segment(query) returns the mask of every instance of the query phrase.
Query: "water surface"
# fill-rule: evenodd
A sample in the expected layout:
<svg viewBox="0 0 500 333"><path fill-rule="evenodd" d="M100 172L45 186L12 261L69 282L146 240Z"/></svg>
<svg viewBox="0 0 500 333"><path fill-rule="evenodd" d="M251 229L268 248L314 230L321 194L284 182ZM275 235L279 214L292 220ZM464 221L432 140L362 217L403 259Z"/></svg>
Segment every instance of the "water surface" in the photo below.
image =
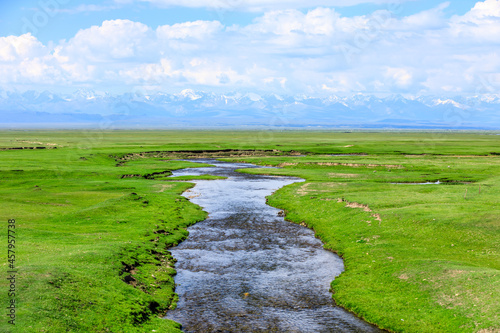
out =
<svg viewBox="0 0 500 333"><path fill-rule="evenodd" d="M215 167L186 169L175 171L173 176L210 174L229 177L225 180L195 181L196 186L183 194L210 214L209 218L189 228L189 238L170 251L177 260L176 291L180 296L177 309L168 313L167 318L180 322L185 332L382 332L335 305L329 292L330 282L343 271L343 262L337 255L323 249L322 244L309 229L286 221L278 215L279 210L265 204L265 197L282 187L303 180L296 178L241 174L234 171L239 168L257 167L249 164L230 163L211 160L192 160L216 165Z"/></svg>

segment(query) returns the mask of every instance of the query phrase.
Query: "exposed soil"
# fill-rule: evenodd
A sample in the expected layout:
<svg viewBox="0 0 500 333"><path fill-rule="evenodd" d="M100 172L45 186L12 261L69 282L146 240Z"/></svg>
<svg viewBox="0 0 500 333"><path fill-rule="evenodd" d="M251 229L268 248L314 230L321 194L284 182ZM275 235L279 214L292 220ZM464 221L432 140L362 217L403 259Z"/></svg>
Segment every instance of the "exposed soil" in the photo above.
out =
<svg viewBox="0 0 500 333"><path fill-rule="evenodd" d="M160 190L156 192L160 193L163 192L167 189L172 187L174 185L168 184L165 185L161 184L159 185L154 185L155 187L159 187L160 189Z"/></svg>
<svg viewBox="0 0 500 333"><path fill-rule="evenodd" d="M362 204L355 202L349 202L342 198L338 198L337 201L338 203L345 202L346 204L345 208L346 207L351 208L358 208L362 209L366 212L372 212L371 208L368 205ZM371 214L371 216L375 218L376 221L382 222L382 220L380 214ZM372 222L370 221L366 221L370 223Z"/></svg>
<svg viewBox="0 0 500 333"><path fill-rule="evenodd" d="M18 142L33 144L43 145L48 146L56 146L59 144L53 143L45 143L37 141L21 140L15 140Z"/></svg>
<svg viewBox="0 0 500 333"><path fill-rule="evenodd" d="M7 150L34 150L51 149L57 149L57 147L51 147L39 146L36 146L32 147L14 147L0 148L0 150L4 151Z"/></svg>
<svg viewBox="0 0 500 333"><path fill-rule="evenodd" d="M341 178L355 178L360 176L360 174L356 174L338 173L328 173L329 178L330 177Z"/></svg>
<svg viewBox="0 0 500 333"><path fill-rule="evenodd" d="M147 179L154 180L156 176L171 174L171 172L170 170L166 170L166 171L150 173L150 174L141 175L139 174L127 174L123 175L120 177L121 179L128 178L142 178L140 177Z"/></svg>
<svg viewBox="0 0 500 333"><path fill-rule="evenodd" d="M368 167L366 168L383 167L397 169L401 169L405 168L401 165L397 165L375 164L368 164L350 163L328 162L306 162L300 163L296 162L292 163L288 162L284 162L286 163L282 163L278 164L278 167L290 166L305 165L309 165L332 166L345 166L358 168L359 167Z"/></svg>

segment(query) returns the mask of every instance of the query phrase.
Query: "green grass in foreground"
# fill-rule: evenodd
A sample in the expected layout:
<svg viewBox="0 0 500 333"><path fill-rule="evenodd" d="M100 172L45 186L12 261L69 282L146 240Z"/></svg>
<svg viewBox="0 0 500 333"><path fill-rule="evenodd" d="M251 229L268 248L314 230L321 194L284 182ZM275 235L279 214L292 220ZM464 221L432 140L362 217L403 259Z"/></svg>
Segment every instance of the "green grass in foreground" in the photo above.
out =
<svg viewBox="0 0 500 333"><path fill-rule="evenodd" d="M4 318L0 323L0 332L179 332L177 323L159 318L176 303L173 280L174 262L167 249L187 237L186 227L205 218L206 214L179 194L193 185L170 180L170 171L195 165L141 152L181 150L259 149L302 152L308 156L237 157L232 159L284 168L244 171L304 177L308 182L284 187L269 198L269 203L286 210L288 219L312 227L330 249L343 255L347 270L333 282L334 299L340 304L371 322L396 332L496 332L500 331L499 304L500 286L499 233L500 137L486 133L381 133L279 132L73 131L0 131L0 148L23 146L58 147L50 150L0 150L0 220L16 219L17 315L15 331ZM437 181L442 185L399 185L390 183ZM7 265L6 250L0 257L5 274ZM173 180L215 179L209 176L190 177ZM364 156L330 156L318 154L355 154ZM1 279L0 289L7 291L7 280ZM9 301L5 291L1 300L5 304ZM132 159L118 159L134 152ZM0 241L7 244L6 230Z"/></svg>

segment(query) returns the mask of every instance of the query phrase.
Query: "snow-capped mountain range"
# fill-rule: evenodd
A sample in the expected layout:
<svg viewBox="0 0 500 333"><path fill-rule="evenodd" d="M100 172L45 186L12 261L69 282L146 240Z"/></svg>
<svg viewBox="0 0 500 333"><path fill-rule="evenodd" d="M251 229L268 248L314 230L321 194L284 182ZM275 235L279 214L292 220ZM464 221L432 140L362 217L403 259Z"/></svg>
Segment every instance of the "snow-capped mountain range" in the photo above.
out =
<svg viewBox="0 0 500 333"><path fill-rule="evenodd" d="M297 96L281 96L274 94L261 95L254 93L215 94L188 89L176 94L169 94L158 92L149 94L133 93L115 95L87 90L79 90L71 94L59 94L46 91L9 92L0 90L0 125L5 128L30 127L93 127L106 125L111 128L143 127L148 128L225 127L257 127L280 128L308 127L395 128L474 129L500 129L500 94L449 98L426 96L406 98L398 94L382 98L371 95L357 94L348 97L336 96L321 97Z"/></svg>

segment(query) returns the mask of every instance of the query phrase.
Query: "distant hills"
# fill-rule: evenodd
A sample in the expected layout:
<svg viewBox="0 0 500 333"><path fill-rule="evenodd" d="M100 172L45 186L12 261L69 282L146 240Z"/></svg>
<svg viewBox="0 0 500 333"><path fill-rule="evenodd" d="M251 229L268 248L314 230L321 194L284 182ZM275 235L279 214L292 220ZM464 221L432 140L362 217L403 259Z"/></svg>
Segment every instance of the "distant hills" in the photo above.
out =
<svg viewBox="0 0 500 333"><path fill-rule="evenodd" d="M79 90L71 94L58 94L46 91L42 92L30 91L22 93L16 92L0 91L0 126L4 128L71 128L90 127L106 129L121 128L234 128L390 128L413 129L500 129L500 95L485 95L468 97L444 98L425 96L414 98L408 98L398 95L381 98L370 95L356 94L348 97L330 96L322 98L303 96L280 96L273 94L260 95L253 93L214 94L187 89L177 94L154 93L150 94L131 93L114 95L87 90Z"/></svg>

